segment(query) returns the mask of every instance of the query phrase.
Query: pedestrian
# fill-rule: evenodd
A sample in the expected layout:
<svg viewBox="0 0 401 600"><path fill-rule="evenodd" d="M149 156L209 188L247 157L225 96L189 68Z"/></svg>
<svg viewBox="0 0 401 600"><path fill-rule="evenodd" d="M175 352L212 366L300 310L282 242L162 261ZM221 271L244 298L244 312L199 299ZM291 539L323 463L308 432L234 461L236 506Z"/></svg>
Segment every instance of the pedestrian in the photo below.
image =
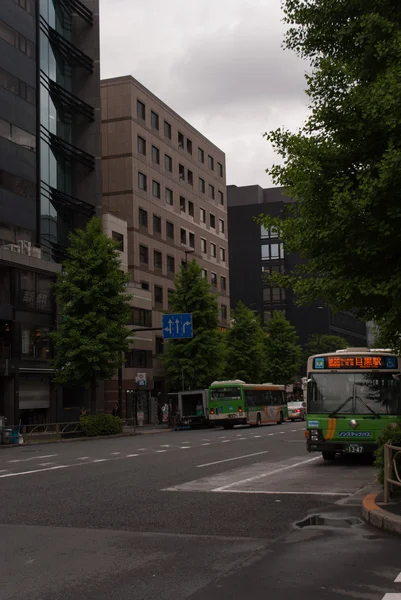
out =
<svg viewBox="0 0 401 600"><path fill-rule="evenodd" d="M163 420L163 412L162 407L160 402L159 401L157 408L157 414L158 424L162 424Z"/></svg>
<svg viewBox="0 0 401 600"><path fill-rule="evenodd" d="M163 424L168 423L169 411L169 407L167 403L166 402L163 406L162 411L163 415L162 418Z"/></svg>
<svg viewBox="0 0 401 600"><path fill-rule="evenodd" d="M115 403L115 404L112 410L112 415L116 417L120 416L119 415L119 407L118 403Z"/></svg>

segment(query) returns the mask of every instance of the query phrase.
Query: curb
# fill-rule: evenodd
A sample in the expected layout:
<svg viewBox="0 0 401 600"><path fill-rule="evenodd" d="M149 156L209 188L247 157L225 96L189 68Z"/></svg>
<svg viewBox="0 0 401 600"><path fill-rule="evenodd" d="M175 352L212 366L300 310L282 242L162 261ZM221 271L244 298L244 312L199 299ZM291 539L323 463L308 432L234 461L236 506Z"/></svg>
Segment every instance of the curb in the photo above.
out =
<svg viewBox="0 0 401 600"><path fill-rule="evenodd" d="M16 444L0 445L0 452L7 449L18 448L37 445L48 444L70 443L75 442L86 442L99 440L120 438L127 437L132 437L146 435L153 435L163 433L172 432L174 429L168 429L164 430L154 430L134 433L128 432L120 434L104 436L85 437L54 440L45 440L29 441L22 444Z"/></svg>
<svg viewBox="0 0 401 600"><path fill-rule="evenodd" d="M377 528L401 535L401 516L395 515L381 508L376 502L378 494L374 493L370 493L363 499L362 508L362 516L368 523Z"/></svg>

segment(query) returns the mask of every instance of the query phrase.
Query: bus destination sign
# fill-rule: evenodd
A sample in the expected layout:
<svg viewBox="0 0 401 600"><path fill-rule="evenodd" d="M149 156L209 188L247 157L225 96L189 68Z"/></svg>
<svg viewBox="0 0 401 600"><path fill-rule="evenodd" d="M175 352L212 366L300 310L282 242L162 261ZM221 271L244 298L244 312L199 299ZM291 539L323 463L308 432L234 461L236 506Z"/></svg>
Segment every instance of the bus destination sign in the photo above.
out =
<svg viewBox="0 0 401 600"><path fill-rule="evenodd" d="M315 357L313 368L317 370L321 369L336 370L347 370L372 369L397 370L398 365L397 356L392 356L364 355L344 356L332 355L334 356L319 357Z"/></svg>

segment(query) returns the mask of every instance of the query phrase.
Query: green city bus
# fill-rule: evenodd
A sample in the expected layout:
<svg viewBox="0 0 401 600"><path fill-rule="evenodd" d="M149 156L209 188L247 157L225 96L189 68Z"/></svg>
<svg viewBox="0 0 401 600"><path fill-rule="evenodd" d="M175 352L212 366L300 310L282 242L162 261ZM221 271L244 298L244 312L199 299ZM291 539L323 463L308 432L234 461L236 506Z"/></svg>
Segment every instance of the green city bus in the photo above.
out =
<svg viewBox="0 0 401 600"><path fill-rule="evenodd" d="M208 415L210 424L228 429L240 424L248 424L252 426L260 426L267 423L274 423L281 424L288 416L285 386L270 384L247 384L241 380L230 380L228 381L216 381L209 387L208 400Z"/></svg>
<svg viewBox="0 0 401 600"><path fill-rule="evenodd" d="M325 460L333 460L337 454L354 454L373 453L377 447L377 439L384 427L390 423L400 423L401 419L400 359L389 350L361 348L350 348L332 353L312 356L308 359L306 387L307 417L306 438L308 452L321 452Z"/></svg>

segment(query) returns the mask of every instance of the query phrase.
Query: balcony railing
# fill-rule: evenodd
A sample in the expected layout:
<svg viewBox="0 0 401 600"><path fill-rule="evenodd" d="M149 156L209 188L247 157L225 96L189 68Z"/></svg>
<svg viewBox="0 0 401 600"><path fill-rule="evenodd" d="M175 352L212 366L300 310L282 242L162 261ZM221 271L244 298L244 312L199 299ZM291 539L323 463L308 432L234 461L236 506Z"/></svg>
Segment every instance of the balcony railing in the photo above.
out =
<svg viewBox="0 0 401 600"><path fill-rule="evenodd" d="M94 71L94 61L77 47L61 35L47 23L45 19L41 15L40 20L40 29L47 37L53 48L58 51L65 60L69 63L77 63L83 67L91 73Z"/></svg>
<svg viewBox="0 0 401 600"><path fill-rule="evenodd" d="M90 121L94 121L94 108L71 93L48 77L48 76L45 72L41 70L40 77L41 83L50 94L55 104L59 105L64 113L71 121L73 113L77 113L81 114Z"/></svg>
<svg viewBox="0 0 401 600"><path fill-rule="evenodd" d="M90 25L94 24L93 23L93 15L92 11L88 8L79 0L59 0L64 9L72 16L73 13L76 13L78 15Z"/></svg>

